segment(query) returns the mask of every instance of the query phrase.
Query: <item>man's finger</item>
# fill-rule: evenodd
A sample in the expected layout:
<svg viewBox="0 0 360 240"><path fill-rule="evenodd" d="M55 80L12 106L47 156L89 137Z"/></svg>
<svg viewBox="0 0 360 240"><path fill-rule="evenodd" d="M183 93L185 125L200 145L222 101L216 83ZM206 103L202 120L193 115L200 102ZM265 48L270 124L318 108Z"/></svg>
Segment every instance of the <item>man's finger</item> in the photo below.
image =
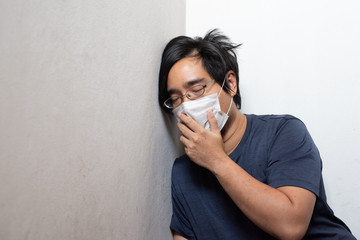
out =
<svg viewBox="0 0 360 240"><path fill-rule="evenodd" d="M197 122L190 117L182 113L179 116L180 120L190 129L195 132L196 132L196 130L200 127L201 127Z"/></svg>
<svg viewBox="0 0 360 240"><path fill-rule="evenodd" d="M180 142L182 142L185 147L186 148L190 143L190 142L187 138L182 135L180 137Z"/></svg>
<svg viewBox="0 0 360 240"><path fill-rule="evenodd" d="M192 136L190 135L195 133L190 129L182 122L178 122L177 125L179 129L183 136L184 136L189 139Z"/></svg>
<svg viewBox="0 0 360 240"><path fill-rule="evenodd" d="M219 132L220 130L219 131L217 120L214 115L212 111L213 110L209 110L207 113L208 120L210 127L210 131L214 132L213 131Z"/></svg>

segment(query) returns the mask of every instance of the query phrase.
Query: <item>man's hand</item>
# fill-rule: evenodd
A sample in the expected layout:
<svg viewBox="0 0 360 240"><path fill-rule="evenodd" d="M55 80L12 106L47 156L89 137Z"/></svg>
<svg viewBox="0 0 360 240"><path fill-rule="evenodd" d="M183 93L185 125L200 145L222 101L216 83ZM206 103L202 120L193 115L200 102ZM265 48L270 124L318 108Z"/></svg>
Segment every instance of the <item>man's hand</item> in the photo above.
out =
<svg viewBox="0 0 360 240"><path fill-rule="evenodd" d="M221 160L227 158L226 154L223 147L223 140L219 129L217 124L217 120L210 109L208 112L208 119L210 126L210 131L208 131L194 120L186 115L182 113L179 117L181 121L178 123L178 127L182 134L180 140L184 145L186 153L192 161L201 166L210 170L216 166Z"/></svg>

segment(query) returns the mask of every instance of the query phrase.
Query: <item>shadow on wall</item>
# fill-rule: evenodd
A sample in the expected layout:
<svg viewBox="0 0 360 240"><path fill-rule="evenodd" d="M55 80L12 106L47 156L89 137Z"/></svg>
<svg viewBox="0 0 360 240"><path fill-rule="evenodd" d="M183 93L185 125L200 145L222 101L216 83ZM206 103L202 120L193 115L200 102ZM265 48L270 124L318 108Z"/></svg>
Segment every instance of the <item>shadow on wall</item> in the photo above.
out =
<svg viewBox="0 0 360 240"><path fill-rule="evenodd" d="M166 113L163 111L161 111L163 120L167 131L169 133L171 141L171 145L172 145L176 152L175 152L177 157L182 155L185 154L183 145L182 144L179 139L181 135L179 130L178 129L176 124L177 122L175 117L171 114Z"/></svg>

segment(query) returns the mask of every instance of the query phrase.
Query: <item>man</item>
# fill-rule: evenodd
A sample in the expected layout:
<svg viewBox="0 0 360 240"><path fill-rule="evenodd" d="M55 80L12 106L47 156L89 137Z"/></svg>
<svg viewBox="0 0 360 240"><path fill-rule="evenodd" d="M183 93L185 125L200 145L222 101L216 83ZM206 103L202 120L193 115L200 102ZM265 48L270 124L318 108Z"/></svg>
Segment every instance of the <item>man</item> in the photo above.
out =
<svg viewBox="0 0 360 240"><path fill-rule="evenodd" d="M159 103L164 110L169 113L173 112L178 120L177 126L182 134L179 140L183 143L186 155L175 160L172 172L172 192L173 214L170 226L176 239L355 239L346 225L334 215L327 203L321 173L322 165L319 153L304 124L297 118L287 115L281 116L271 115L265 116L245 115L240 112L241 101L238 84L238 68L235 50L239 45L232 44L227 37L213 30L203 38L191 38L183 36L172 39L163 51L159 77Z"/></svg>

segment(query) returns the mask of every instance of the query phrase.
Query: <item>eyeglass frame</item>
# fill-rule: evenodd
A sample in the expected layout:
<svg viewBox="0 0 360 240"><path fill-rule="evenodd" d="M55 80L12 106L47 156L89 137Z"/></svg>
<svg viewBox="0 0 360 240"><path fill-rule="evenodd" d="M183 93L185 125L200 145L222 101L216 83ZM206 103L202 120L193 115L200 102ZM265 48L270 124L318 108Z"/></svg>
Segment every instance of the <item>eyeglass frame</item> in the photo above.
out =
<svg viewBox="0 0 360 240"><path fill-rule="evenodd" d="M208 87L211 83L215 81L215 79L214 79L203 85L202 84L198 84L191 87L186 91L184 95L176 96L176 100L178 100L180 97L181 101L180 104L175 107L171 107L165 103L168 101L173 99L170 97L164 101L163 105L169 109L174 109L181 105L183 102L183 98L186 97L191 100L194 100L199 98L204 95L206 87ZM203 92L198 96L194 97L190 97L188 94L189 91L198 86L202 86L201 92L202 90Z"/></svg>

